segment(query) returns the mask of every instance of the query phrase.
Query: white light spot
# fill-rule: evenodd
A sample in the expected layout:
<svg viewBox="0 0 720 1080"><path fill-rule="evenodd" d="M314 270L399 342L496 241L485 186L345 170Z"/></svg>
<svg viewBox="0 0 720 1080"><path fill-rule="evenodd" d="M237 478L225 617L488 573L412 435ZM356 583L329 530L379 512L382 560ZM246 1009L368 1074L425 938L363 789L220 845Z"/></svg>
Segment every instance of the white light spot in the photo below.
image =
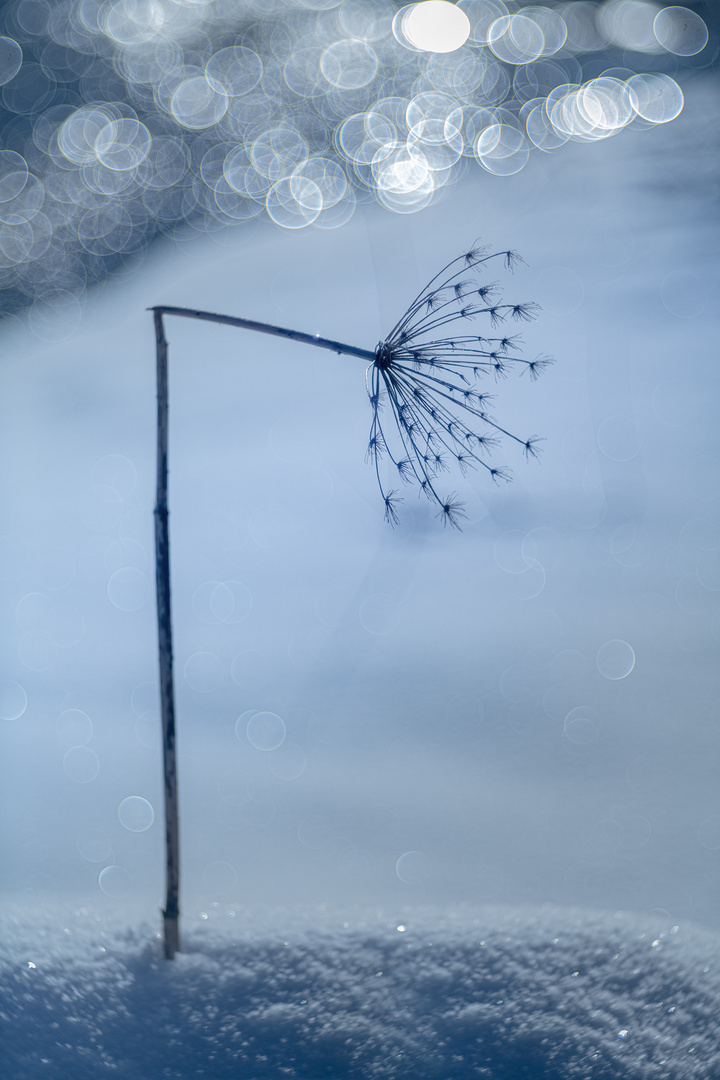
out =
<svg viewBox="0 0 720 1080"><path fill-rule="evenodd" d="M28 701L26 693L22 685L13 680L1 680L0 685L0 718L6 720L16 720L26 711Z"/></svg>
<svg viewBox="0 0 720 1080"><path fill-rule="evenodd" d="M633 75L625 84L634 96L632 100L635 111L645 120L651 123L667 123L676 118L683 108L684 98L681 88L671 77L662 73Z"/></svg>
<svg viewBox="0 0 720 1080"><path fill-rule="evenodd" d="M511 579L510 592L519 599L527 600L536 598L544 589L546 582L546 576L544 568L539 561L531 559L527 561L527 569L521 574L517 575Z"/></svg>
<svg viewBox="0 0 720 1080"><path fill-rule="evenodd" d="M598 28L609 42L624 49L640 52L651 53L659 51L656 35L653 30L653 21L659 9L656 4L642 0L610 0L600 6L596 19Z"/></svg>
<svg viewBox="0 0 720 1080"><path fill-rule="evenodd" d="M550 672L555 679L562 680L568 680L582 677L587 671L587 661L582 653L573 649L564 649L554 655L550 663Z"/></svg>
<svg viewBox="0 0 720 1080"><path fill-rule="evenodd" d="M610 460L621 462L628 461L637 456L640 450L641 442L637 427L632 419L619 415L614 415L608 417L601 422L597 431L597 440L598 446L604 456Z"/></svg>
<svg viewBox="0 0 720 1080"><path fill-rule="evenodd" d="M286 728L284 721L275 713L267 711L261 711L254 714L249 720L246 727L246 734L249 741L256 749L267 751L273 751L280 747L285 740Z"/></svg>
<svg viewBox="0 0 720 1080"><path fill-rule="evenodd" d="M129 796L122 800L118 808L118 817L121 823L130 832L143 832L150 828L154 820L154 810L150 802L141 796Z"/></svg>
<svg viewBox="0 0 720 1080"><path fill-rule="evenodd" d="M612 639L607 641L599 648L596 659L597 668L606 679L616 681L624 678L632 672L636 659L634 651L627 641L620 639Z"/></svg>
<svg viewBox="0 0 720 1080"><path fill-rule="evenodd" d="M217 583L211 593L209 601L210 609L215 618L222 622L239 623L249 616L252 605L252 597L250 592L243 583L233 580Z"/></svg>
<svg viewBox="0 0 720 1080"><path fill-rule="evenodd" d="M84 746L91 740L93 733L93 725L91 719L84 711L77 709L65 709L56 720L56 731L58 739L67 746Z"/></svg>
<svg viewBox="0 0 720 1080"><path fill-rule="evenodd" d="M653 29L656 39L663 48L676 55L685 56L697 55L707 44L709 37L708 29L703 19L696 13L686 7L678 6L670 6L660 11L656 16L653 23Z"/></svg>
<svg viewBox="0 0 720 1080"><path fill-rule="evenodd" d="M3 85L11 80L17 73L22 65L23 55L21 47L14 39L4 36L0 38L0 85Z"/></svg>
<svg viewBox="0 0 720 1080"><path fill-rule="evenodd" d="M203 75L192 77L183 81L174 92L170 106L172 112L178 123L192 130L198 130L211 127L221 119L228 107L228 97L217 82L214 83Z"/></svg>
<svg viewBox="0 0 720 1080"><path fill-rule="evenodd" d="M545 50L545 40L542 28L536 22L522 14L502 16L493 22L488 32L488 44L493 53L501 60L507 63L518 65L528 64L539 58Z"/></svg>
<svg viewBox="0 0 720 1080"><path fill-rule="evenodd" d="M90 783L97 777L100 767L99 759L93 750L86 746L76 746L70 748L63 757L63 768L68 778L77 783Z"/></svg>
<svg viewBox="0 0 720 1080"><path fill-rule="evenodd" d="M495 541L493 548L493 555L495 563L505 572L509 574L522 574L527 571L529 563L523 553L522 546L526 534L520 530L509 530L502 533Z"/></svg>
<svg viewBox="0 0 720 1080"><path fill-rule="evenodd" d="M661 297L664 307L672 314L678 318L688 319L695 318L702 314L711 303L713 298L711 284L705 277L688 269L683 268L671 272L664 278L661 287Z"/></svg>
<svg viewBox="0 0 720 1080"><path fill-rule="evenodd" d="M80 833L77 839L77 848L82 858L89 862L104 863L110 855L112 849L111 840L105 832L99 829L91 828Z"/></svg>
<svg viewBox="0 0 720 1080"><path fill-rule="evenodd" d="M148 749L155 750L159 749L162 726L159 709L150 709L140 714L135 721L134 730L136 740L143 746Z"/></svg>
<svg viewBox="0 0 720 1080"><path fill-rule="evenodd" d="M108 544L103 555L103 565L108 574L112 574L121 568L133 567L139 570L145 570L148 565L148 558L145 548L137 541L128 537L121 537Z"/></svg>
<svg viewBox="0 0 720 1080"><path fill-rule="evenodd" d="M586 706L581 706L570 711L565 718L563 728L566 738L577 746L586 746L596 741L599 736L599 727L594 710Z"/></svg>
<svg viewBox="0 0 720 1080"><path fill-rule="evenodd" d="M109 579L107 589L109 598L115 607L124 612L130 612L138 610L146 604L150 596L150 589L147 577L141 570L130 566L125 566L115 571Z"/></svg>
<svg viewBox="0 0 720 1080"><path fill-rule="evenodd" d="M92 484L111 486L124 499L128 498L136 488L138 479L136 469L132 461L122 454L115 453L104 456L97 461L93 467L90 478Z"/></svg>
<svg viewBox="0 0 720 1080"><path fill-rule="evenodd" d="M413 5L402 20L402 31L413 47L421 51L440 53L448 53L459 49L469 37L471 26L467 15L458 7L446 0L423 0L423 2Z"/></svg>
<svg viewBox="0 0 720 1080"><path fill-rule="evenodd" d="M698 836L700 845L708 850L716 850L720 849L720 815L711 815L703 820L699 827Z"/></svg>
<svg viewBox="0 0 720 1080"><path fill-rule="evenodd" d="M191 655L184 664L184 676L186 681L191 688L202 693L210 693L218 686L224 676L224 669L221 661L218 656L210 652L201 651Z"/></svg>
<svg viewBox="0 0 720 1080"><path fill-rule="evenodd" d="M377 57L373 49L367 44L357 40L350 39L336 42L326 48L321 57L320 66L323 75L327 81L337 88L345 90L357 89L370 83L375 77L378 67Z"/></svg>
<svg viewBox="0 0 720 1080"><path fill-rule="evenodd" d="M159 696L158 686L153 682L146 680L136 685L133 689L130 696L130 704L133 712L138 716L140 716L150 709L156 707Z"/></svg>
<svg viewBox="0 0 720 1080"><path fill-rule="evenodd" d="M429 861L424 852L412 850L404 853L397 861L395 869L398 878L407 884L414 885L424 884L428 880L429 874Z"/></svg>
<svg viewBox="0 0 720 1080"><path fill-rule="evenodd" d="M101 890L107 895L114 899L123 899L130 893L132 885L132 879L127 870L122 867L116 865L112 865L104 868L100 873L98 880Z"/></svg>

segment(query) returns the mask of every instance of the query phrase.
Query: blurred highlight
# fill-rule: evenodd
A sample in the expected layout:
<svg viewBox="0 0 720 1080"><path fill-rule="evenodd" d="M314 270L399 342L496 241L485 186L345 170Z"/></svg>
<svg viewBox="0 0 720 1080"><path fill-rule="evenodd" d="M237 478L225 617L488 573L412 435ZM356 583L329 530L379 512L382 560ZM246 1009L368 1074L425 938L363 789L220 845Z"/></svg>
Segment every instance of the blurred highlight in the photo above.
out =
<svg viewBox="0 0 720 1080"><path fill-rule="evenodd" d="M614 136L632 124L643 127L670 122L682 109L681 69L711 64L718 47L702 18L690 9L635 0L506 6L501 0L427 0L398 9L387 0L151 0L63 0L14 0L0 16L0 315L29 310L30 328L43 339L75 331L86 289L110 275L135 270L152 239L161 234L180 241L267 215L282 229L342 228L360 203L372 198L394 213L417 213L465 172L470 161L496 176L511 176L523 168L533 152L554 153L568 141L589 142Z"/></svg>

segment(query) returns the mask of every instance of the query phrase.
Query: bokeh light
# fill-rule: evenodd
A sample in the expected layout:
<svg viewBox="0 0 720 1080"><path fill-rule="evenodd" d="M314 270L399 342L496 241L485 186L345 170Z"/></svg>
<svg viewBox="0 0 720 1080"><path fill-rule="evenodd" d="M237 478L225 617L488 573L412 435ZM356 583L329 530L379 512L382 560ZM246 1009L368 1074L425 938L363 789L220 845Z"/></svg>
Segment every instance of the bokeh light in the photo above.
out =
<svg viewBox="0 0 720 1080"><path fill-rule="evenodd" d="M563 725L563 731L566 738L573 744L580 747L589 746L598 740L600 733L599 719L595 711L587 706L580 706L573 709L566 715Z"/></svg>
<svg viewBox="0 0 720 1080"><path fill-rule="evenodd" d="M112 899L125 899L130 893L132 889L132 877L125 868L117 865L111 865L104 868L99 874L98 881L101 890Z"/></svg>
<svg viewBox="0 0 720 1080"><path fill-rule="evenodd" d="M587 142L614 136L637 121L643 126L670 122L682 110L681 69L709 47L709 30L699 14L677 5L665 7L642 0L507 5L500 0L427 0L398 9L386 0L288 1L279 8L259 0L247 0L240 11L226 0L189 3L156 0L148 5L111 0L101 6L73 0L57 7L42 0L13 0L0 15L0 315L28 309L31 332L46 341L70 338L80 322L86 290L112 273L137 269L152 238L212 232L266 215L282 229L339 228L351 219L358 204L373 198L393 214L417 213L460 177L468 159L493 176L512 176L523 168L533 152L556 153L569 141ZM87 496L99 532L111 526L113 496L95 491ZM652 60L648 73L627 65ZM94 486L115 487L109 478ZM123 511L118 491L115 514Z"/></svg>
<svg viewBox="0 0 720 1080"><path fill-rule="evenodd" d="M653 31L658 42L665 50L680 56L694 56L701 52L708 43L709 36L707 26L698 14L685 7L672 6L660 10L653 21Z"/></svg>
<svg viewBox="0 0 720 1080"><path fill-rule="evenodd" d="M144 832L150 828L154 820L154 809L148 800L140 796L128 796L121 801L118 808L118 818L125 829L132 832Z"/></svg>
<svg viewBox="0 0 720 1080"><path fill-rule="evenodd" d="M77 849L82 858L89 862L104 863L110 856L112 849L111 841L108 834L100 828L93 827L83 830L77 837Z"/></svg>
<svg viewBox="0 0 720 1080"><path fill-rule="evenodd" d="M0 85L4 85L16 76L22 64L23 56L22 50L18 42L11 38L4 36L0 38Z"/></svg>
<svg viewBox="0 0 720 1080"><path fill-rule="evenodd" d="M224 670L222 662L218 656L208 651L200 651L192 654L185 662L183 670L186 683L194 690L198 692L208 694L215 690L223 678Z"/></svg>
<svg viewBox="0 0 720 1080"><path fill-rule="evenodd" d="M402 19L402 31L413 47L419 50L440 53L448 53L459 49L466 41L470 32L470 21L462 9L444 0L422 0L422 2L412 5Z"/></svg>
<svg viewBox="0 0 720 1080"><path fill-rule="evenodd" d="M27 695L23 686L14 680L4 679L0 681L0 718L6 720L17 720L24 714L28 703Z"/></svg>
<svg viewBox="0 0 720 1080"><path fill-rule="evenodd" d="M61 712L57 718L55 724L57 737L59 741L69 747L76 747L85 746L91 739L93 735L93 724L91 718L84 711L77 709L66 709Z"/></svg>
<svg viewBox="0 0 720 1080"><path fill-rule="evenodd" d="M68 778L76 783L83 784L94 781L100 770L100 763L96 754L90 747L83 745L78 745L67 750L62 761L63 768Z"/></svg>
<svg viewBox="0 0 720 1080"><path fill-rule="evenodd" d="M395 870L397 877L407 885L422 885L428 882L431 875L431 864L426 852L412 850L404 853L396 861Z"/></svg>
<svg viewBox="0 0 720 1080"><path fill-rule="evenodd" d="M123 566L114 572L109 579L107 589L109 598L114 606L122 611L129 612L138 610L148 602L151 592L149 580L140 569L130 566Z"/></svg>
<svg viewBox="0 0 720 1080"><path fill-rule="evenodd" d="M615 681L623 679L631 673L635 666L636 659L634 650L628 642L621 639L612 639L604 643L598 650L596 660L598 669L605 678Z"/></svg>
<svg viewBox="0 0 720 1080"><path fill-rule="evenodd" d="M286 726L282 718L273 712L265 711L260 711L252 714L247 721L246 728L247 739L254 748L264 751L274 751L281 747L286 737Z"/></svg>

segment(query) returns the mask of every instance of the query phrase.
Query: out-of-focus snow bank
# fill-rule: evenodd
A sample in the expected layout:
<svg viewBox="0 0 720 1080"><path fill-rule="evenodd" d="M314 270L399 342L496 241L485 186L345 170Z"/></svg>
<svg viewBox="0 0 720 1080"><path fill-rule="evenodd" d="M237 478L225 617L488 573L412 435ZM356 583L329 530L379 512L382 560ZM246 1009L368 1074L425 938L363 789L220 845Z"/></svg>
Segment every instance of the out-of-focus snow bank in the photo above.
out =
<svg viewBox="0 0 720 1080"><path fill-rule="evenodd" d="M556 909L533 913L509 909L404 914L403 920L374 912L327 913L257 918L217 906L184 930L184 952L172 963L162 962L155 930L82 908L16 911L3 915L0 957L0 1017L5 1080L93 1080L107 1076L118 1080L300 1078L387 1078L581 1080L610 1077L625 1080L709 1080L720 1076L719 937L698 928L624 915L607 916Z"/></svg>

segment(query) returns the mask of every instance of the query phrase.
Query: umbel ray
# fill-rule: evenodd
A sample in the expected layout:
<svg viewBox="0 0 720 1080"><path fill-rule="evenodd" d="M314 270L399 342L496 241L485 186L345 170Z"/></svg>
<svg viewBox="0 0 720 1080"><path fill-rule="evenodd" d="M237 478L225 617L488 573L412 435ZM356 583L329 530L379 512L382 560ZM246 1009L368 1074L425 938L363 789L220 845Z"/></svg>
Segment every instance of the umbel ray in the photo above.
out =
<svg viewBox="0 0 720 1080"><path fill-rule="evenodd" d="M164 912L164 953L170 960L179 949L179 845L168 516L168 349L163 318L173 316L223 324L289 339L367 361L366 386L372 412L367 456L374 468L387 522L397 525L401 486L413 486L433 504L442 523L458 529L466 513L455 492L440 494L439 480L456 465L463 477L472 469L484 470L494 482L511 478L507 469L492 462L492 453L505 439L515 443L527 458L538 456L538 436L521 437L508 430L493 416L492 395L482 388L489 376L497 382L514 369L534 380L553 361L545 355L527 361L521 354L522 339L511 328L534 319L539 311L537 304L504 302L497 281L485 279L486 272L495 268L511 271L521 260L516 251L491 252L476 244L442 268L418 294L385 338L371 350L244 318L166 305L152 307L156 340L157 388L157 481L155 513L156 582L165 798L166 850L166 900ZM477 334L476 320L484 318L486 334Z"/></svg>

